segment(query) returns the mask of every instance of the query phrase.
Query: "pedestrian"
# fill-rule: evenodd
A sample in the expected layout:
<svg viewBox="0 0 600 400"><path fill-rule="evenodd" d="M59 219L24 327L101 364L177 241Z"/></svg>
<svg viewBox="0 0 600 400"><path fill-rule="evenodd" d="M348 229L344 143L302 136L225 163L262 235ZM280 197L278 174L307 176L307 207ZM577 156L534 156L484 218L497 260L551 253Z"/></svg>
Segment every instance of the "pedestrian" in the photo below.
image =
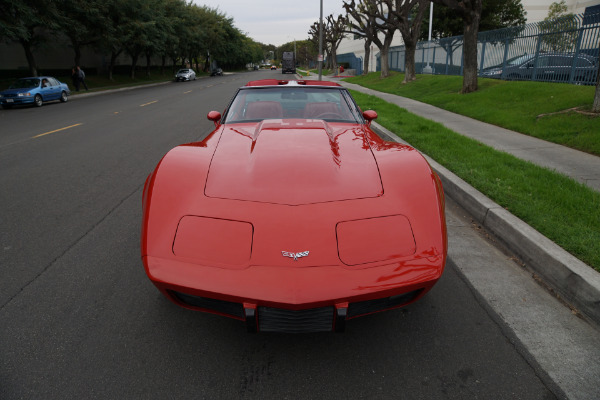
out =
<svg viewBox="0 0 600 400"><path fill-rule="evenodd" d="M79 91L79 77L76 68L74 68L76 67L72 68L72 76L71 74L72 81L76 91Z"/></svg>
<svg viewBox="0 0 600 400"><path fill-rule="evenodd" d="M84 86L86 90L89 90L85 82L85 74L83 70L78 66L77 67L77 71L79 82Z"/></svg>

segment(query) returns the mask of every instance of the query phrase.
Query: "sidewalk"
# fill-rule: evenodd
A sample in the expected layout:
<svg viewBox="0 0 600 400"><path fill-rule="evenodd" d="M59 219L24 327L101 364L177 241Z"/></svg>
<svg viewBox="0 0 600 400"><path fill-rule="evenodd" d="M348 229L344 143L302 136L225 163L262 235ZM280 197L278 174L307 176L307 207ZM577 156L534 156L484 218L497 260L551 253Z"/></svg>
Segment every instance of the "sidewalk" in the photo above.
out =
<svg viewBox="0 0 600 400"><path fill-rule="evenodd" d="M509 130L497 126L482 122L423 103L410 99L365 88L355 84L339 81L344 87L379 97L412 113L439 123L456 132L474 139L493 148L513 155L519 158L556 171L568 176L600 192L600 157Z"/></svg>
<svg viewBox="0 0 600 400"><path fill-rule="evenodd" d="M441 177L445 192L464 208L476 221L503 241L505 245L521 259L534 276L538 276L563 299L600 326L600 274L589 266L582 262L472 187L432 159L425 155L428 161ZM399 96L383 93L329 77L322 79L333 80L347 88L378 97L403 108L412 113L437 122L458 133L470 137L498 150L506 152L535 164L555 170L589 186L595 190L600 192L600 157L595 156L485 123L426 104ZM403 142L396 135L374 122L373 128L389 140Z"/></svg>

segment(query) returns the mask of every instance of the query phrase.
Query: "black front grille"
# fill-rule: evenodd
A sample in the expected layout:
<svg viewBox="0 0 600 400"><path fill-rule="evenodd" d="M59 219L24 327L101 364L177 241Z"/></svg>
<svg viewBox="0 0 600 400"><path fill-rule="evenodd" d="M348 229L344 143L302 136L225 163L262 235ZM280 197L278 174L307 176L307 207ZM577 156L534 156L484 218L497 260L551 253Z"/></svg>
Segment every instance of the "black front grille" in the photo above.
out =
<svg viewBox="0 0 600 400"><path fill-rule="evenodd" d="M240 303L226 301L196 296L185 294L180 292L172 291L173 296L180 301L185 304L192 306L214 311L224 314L242 318L244 317L244 312L243 305Z"/></svg>
<svg viewBox="0 0 600 400"><path fill-rule="evenodd" d="M332 332L334 316L334 306L327 307L317 308L297 311L265 307L258 307L258 323L260 332L306 333L309 332Z"/></svg>
<svg viewBox="0 0 600 400"><path fill-rule="evenodd" d="M421 293L421 289L415 291L399 295L384 298L365 301L362 302L350 303L348 309L348 318L366 314L383 310L408 303L416 298Z"/></svg>

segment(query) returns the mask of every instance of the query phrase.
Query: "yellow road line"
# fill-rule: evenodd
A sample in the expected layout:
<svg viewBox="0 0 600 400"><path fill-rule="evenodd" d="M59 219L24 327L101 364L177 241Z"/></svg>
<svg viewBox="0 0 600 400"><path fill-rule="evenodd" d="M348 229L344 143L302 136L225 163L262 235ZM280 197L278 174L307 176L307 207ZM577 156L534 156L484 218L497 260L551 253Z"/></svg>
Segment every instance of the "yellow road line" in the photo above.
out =
<svg viewBox="0 0 600 400"><path fill-rule="evenodd" d="M157 101L159 100L156 100L154 101L140 105L140 107L145 107L143 106L149 105L155 103L159 102Z"/></svg>
<svg viewBox="0 0 600 400"><path fill-rule="evenodd" d="M37 135L31 138L36 138L47 135L53 133L65 130L71 128L81 125L82 125L82 123L78 123L78 124L73 125L62 128L44 133Z"/></svg>
<svg viewBox="0 0 600 400"><path fill-rule="evenodd" d="M191 90L184 92L184 94L190 93L193 91Z"/></svg>

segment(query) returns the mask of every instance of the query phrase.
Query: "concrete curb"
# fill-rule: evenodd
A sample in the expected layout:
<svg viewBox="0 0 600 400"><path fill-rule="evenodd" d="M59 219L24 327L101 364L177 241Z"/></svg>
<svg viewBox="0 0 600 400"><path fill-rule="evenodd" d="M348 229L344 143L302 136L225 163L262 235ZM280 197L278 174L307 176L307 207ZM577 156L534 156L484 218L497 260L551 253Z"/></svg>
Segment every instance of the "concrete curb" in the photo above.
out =
<svg viewBox="0 0 600 400"><path fill-rule="evenodd" d="M92 92L88 92L78 91L80 92L71 91L71 95L69 97L69 101L84 98L91 97L99 95L116 93L117 92L121 92L150 87L162 85L170 83L173 83L173 81L167 81L163 82L148 84L139 85L105 90L100 90Z"/></svg>
<svg viewBox="0 0 600 400"><path fill-rule="evenodd" d="M423 155L440 177L442 181L445 193L453 199L472 215L474 219L504 242L510 250L523 260L526 266L565 301L600 326L600 274L589 266L573 256L540 233L469 185L463 180L428 156ZM377 123L373 122L372 126L376 132L392 141L407 144L393 133Z"/></svg>

